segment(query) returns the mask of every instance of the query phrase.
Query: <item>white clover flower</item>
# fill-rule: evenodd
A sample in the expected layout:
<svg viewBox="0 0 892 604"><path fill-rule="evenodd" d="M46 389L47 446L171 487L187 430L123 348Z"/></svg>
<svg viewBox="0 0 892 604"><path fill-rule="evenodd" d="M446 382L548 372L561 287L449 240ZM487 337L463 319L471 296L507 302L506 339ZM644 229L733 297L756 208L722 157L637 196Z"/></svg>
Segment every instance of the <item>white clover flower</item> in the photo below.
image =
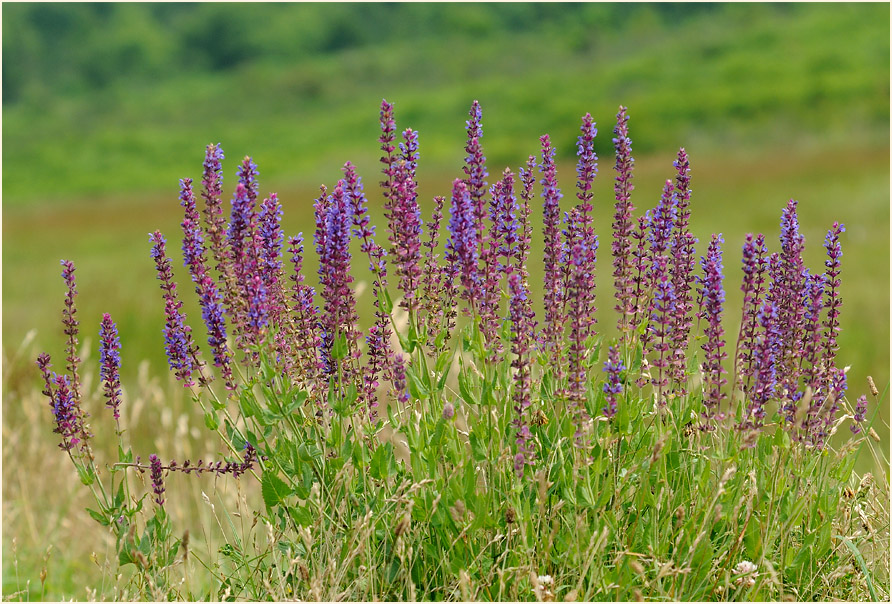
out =
<svg viewBox="0 0 892 604"><path fill-rule="evenodd" d="M735 585L748 588L754 586L756 582L755 578L758 576L757 567L754 563L744 560L736 565L732 572L736 575L741 575L734 581Z"/></svg>

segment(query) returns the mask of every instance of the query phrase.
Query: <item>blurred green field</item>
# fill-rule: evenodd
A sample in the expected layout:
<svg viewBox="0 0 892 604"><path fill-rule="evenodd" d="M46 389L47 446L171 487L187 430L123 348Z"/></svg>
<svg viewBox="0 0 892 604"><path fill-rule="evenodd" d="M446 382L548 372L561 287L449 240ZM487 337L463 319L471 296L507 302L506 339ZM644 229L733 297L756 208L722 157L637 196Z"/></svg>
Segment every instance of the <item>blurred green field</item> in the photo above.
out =
<svg viewBox="0 0 892 604"><path fill-rule="evenodd" d="M555 5L527 4L299 5L7 4L3 5L3 441L34 419L22 408L36 387L35 351L46 350L61 364L64 340L59 321L63 291L59 258L76 262L82 339L92 337L94 352L101 313L110 311L120 326L126 386L135 394L140 360L167 385L161 300L149 255L148 232L160 228L168 237L171 256L180 253L178 178L199 178L205 144L222 142L227 195L240 157L250 153L260 167L261 193L278 192L283 203L285 234L312 232L312 200L320 183L333 184L347 159L358 165L382 238L377 133L380 98L396 103L397 125L420 131L421 157L418 173L424 214L461 172L466 114L473 98L482 103L490 181L507 165L515 170L538 149L538 137L547 131L558 149L565 210L573 194L575 145L581 115L589 110L599 124L600 175L596 181L596 228L601 240L598 289L601 327L610 335L613 327L609 250L613 196L611 131L618 104L628 105L636 166L634 202L639 212L654 206L679 145L689 150L693 171L692 227L702 253L711 232L724 233L728 334L737 334L741 245L746 232L762 232L776 252L781 208L789 198L798 198L808 267L822 268L824 234L834 219L845 223L840 362L849 366L850 399L867 392L866 375L872 375L882 390L889 382L889 6L885 4ZM42 522L69 502L47 502L27 531L4 531L3 553L17 536L21 574L35 582L47 543L81 536L56 557L54 594L78 594L97 571L83 560L101 542L90 526L73 527ZM5 471L3 519L28 517L22 502L48 490L28 473ZM204 334L185 270L175 263L187 311L197 332ZM163 438L150 430L134 429L137 446L156 447ZM149 405L141 415L145 426L160 426L163 410ZM4 595L16 589L10 560L3 555ZM58 457L45 417L44 454ZM372 308L367 290L359 305L367 326ZM31 329L35 337L17 357L17 348ZM103 410L96 406L94 428L100 434ZM542 257L538 225L532 255ZM71 468L53 463L47 477ZM880 420L888 425L889 405L885 401ZM79 567L63 563L81 552Z"/></svg>

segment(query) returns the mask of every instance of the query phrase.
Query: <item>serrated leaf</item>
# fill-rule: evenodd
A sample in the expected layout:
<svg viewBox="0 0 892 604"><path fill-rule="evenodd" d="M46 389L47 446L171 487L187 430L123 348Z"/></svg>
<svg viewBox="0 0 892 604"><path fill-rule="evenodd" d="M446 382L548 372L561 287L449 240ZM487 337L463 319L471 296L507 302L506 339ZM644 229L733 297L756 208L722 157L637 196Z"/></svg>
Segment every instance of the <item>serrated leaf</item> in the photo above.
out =
<svg viewBox="0 0 892 604"><path fill-rule="evenodd" d="M262 475L261 482L261 491L264 502L268 508L272 508L281 503L293 493L286 483L271 472L266 472Z"/></svg>

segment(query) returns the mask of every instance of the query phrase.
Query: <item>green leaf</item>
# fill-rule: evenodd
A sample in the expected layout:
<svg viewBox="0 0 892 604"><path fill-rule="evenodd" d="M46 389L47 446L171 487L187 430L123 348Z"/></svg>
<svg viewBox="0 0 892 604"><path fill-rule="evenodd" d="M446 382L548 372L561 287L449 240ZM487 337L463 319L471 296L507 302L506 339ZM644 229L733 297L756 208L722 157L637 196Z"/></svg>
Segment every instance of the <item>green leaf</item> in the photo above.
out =
<svg viewBox="0 0 892 604"><path fill-rule="evenodd" d="M444 432L445 426L445 421L442 417L437 421L434 432L430 440L430 445L434 450L438 449Z"/></svg>
<svg viewBox="0 0 892 604"><path fill-rule="evenodd" d="M871 601L877 602L880 601L877 593L874 587L871 575L865 561L863 556L854 543L844 536L836 537L841 540L846 547L852 552L859 565L868 587L871 597Z"/></svg>
<svg viewBox="0 0 892 604"><path fill-rule="evenodd" d="M216 415L215 411L211 410L204 414L204 418L205 424L208 429L212 431L216 431L219 426L219 422Z"/></svg>
<svg viewBox="0 0 892 604"><path fill-rule="evenodd" d="M429 395L429 391L422 383L418 376L411 370L406 374L409 378L409 391L413 398L419 400L424 400Z"/></svg>
<svg viewBox="0 0 892 604"><path fill-rule="evenodd" d="M91 466L77 466L77 471L80 479L83 484L88 486L93 484L95 481L95 472Z"/></svg>
<svg viewBox="0 0 892 604"><path fill-rule="evenodd" d="M296 411L308 399L308 394L306 390L300 390L290 398L288 403L284 406L283 411L286 416Z"/></svg>
<svg viewBox="0 0 892 604"><path fill-rule="evenodd" d="M337 360L343 359L347 356L348 350L347 338L345 334L339 334L333 343L331 354L332 359Z"/></svg>
<svg viewBox="0 0 892 604"><path fill-rule="evenodd" d="M460 395L470 405L476 405L477 401L473 391L476 390L476 381L472 376L469 370L463 368L459 373L458 379Z"/></svg>
<svg viewBox="0 0 892 604"><path fill-rule="evenodd" d="M89 508L85 509L92 518L103 526L109 526L110 522L107 516Z"/></svg>
<svg viewBox="0 0 892 604"><path fill-rule="evenodd" d="M132 463L134 459L132 449L124 450L122 446L119 443L118 452L118 458L120 463Z"/></svg>
<svg viewBox="0 0 892 604"><path fill-rule="evenodd" d="M390 470L390 464L392 457L392 446L389 442L377 447L372 456L370 464L370 473L372 477L380 480L388 477Z"/></svg>
<svg viewBox="0 0 892 604"><path fill-rule="evenodd" d="M486 446L480 441L475 432L471 432L469 435L469 441L471 446L472 454L475 460L479 462L486 460L487 456Z"/></svg>
<svg viewBox="0 0 892 604"><path fill-rule="evenodd" d="M386 288L378 290L379 300L381 307L381 311L386 314L389 315L393 312L393 304L392 299L388 292Z"/></svg>
<svg viewBox="0 0 892 604"><path fill-rule="evenodd" d="M307 505L297 506L288 508L289 513L293 520L303 527L308 527L312 525L314 520L314 516Z"/></svg>
<svg viewBox="0 0 892 604"><path fill-rule="evenodd" d="M266 472L262 475L261 482L261 488L262 496L267 507L272 508L284 501L292 492L288 485L277 476L271 472Z"/></svg>

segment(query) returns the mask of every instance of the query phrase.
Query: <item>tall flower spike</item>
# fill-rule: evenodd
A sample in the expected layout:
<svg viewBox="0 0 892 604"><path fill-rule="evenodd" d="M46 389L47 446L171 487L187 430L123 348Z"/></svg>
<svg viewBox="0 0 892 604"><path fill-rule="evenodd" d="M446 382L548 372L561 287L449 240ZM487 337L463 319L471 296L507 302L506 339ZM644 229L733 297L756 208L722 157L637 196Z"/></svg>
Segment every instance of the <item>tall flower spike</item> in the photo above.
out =
<svg viewBox="0 0 892 604"><path fill-rule="evenodd" d="M703 388L704 396L703 429L708 431L715 430L714 421L723 419L720 402L727 397L721 390L728 381L722 376L725 372L722 363L727 356L724 350L724 330L721 323L725 296L723 287L722 258L720 244L724 242L721 234L713 234L706 257L701 259L701 264L704 274L702 281L701 297L702 301L701 317L706 319L705 335L707 341L701 346L705 353L703 367L704 383Z"/></svg>
<svg viewBox="0 0 892 604"><path fill-rule="evenodd" d="M826 298L826 306L828 310L827 320L825 324L827 328L825 343L825 362L827 367L834 367L836 352L838 350L837 337L841 330L839 320L840 309L842 302L839 292L841 282L839 278L841 267L840 259L842 255L840 240L840 236L845 230L845 226L835 221L825 237L825 246L828 258L825 262Z"/></svg>
<svg viewBox="0 0 892 604"><path fill-rule="evenodd" d="M521 274L524 280L528 280L527 264L532 238L532 225L530 219L531 208L530 203L533 198L533 187L535 183L534 171L536 166L535 156L530 155L525 168L520 168L520 179L523 184L523 189L520 195L522 202L519 208L519 239L515 258L517 269Z"/></svg>
<svg viewBox="0 0 892 604"><path fill-rule="evenodd" d="M752 389L748 394L748 405L741 423L740 428L744 430L757 430L762 427L765 414L765 406L770 399L774 397L776 384L776 361L780 343L780 329L777 312L772 302L767 301L762 304L758 317L758 321L761 331L757 339L754 354L755 380Z"/></svg>
<svg viewBox="0 0 892 604"><path fill-rule="evenodd" d="M401 153L397 163L391 166L394 174L391 192L391 208L387 216L390 235L391 248L390 252L398 279L398 286L404 297L402 305L414 316L419 306L417 292L422 270L420 266L422 226L414 176L418 145L417 133L408 128L403 134L406 143L400 143Z"/></svg>
<svg viewBox="0 0 892 604"><path fill-rule="evenodd" d="M743 249L742 269L744 274L741 290L743 294L742 316L735 354L736 387L740 388L747 392L753 375L753 353L758 323L758 313L765 291L764 287L767 264L764 236L760 233L754 238L752 234L747 234Z"/></svg>
<svg viewBox="0 0 892 604"><path fill-rule="evenodd" d="M695 245L698 240L689 232L690 211L689 204L691 196L690 183L690 163L685 149L681 148L673 165L677 171L675 187L675 222L671 246L671 277L676 294L677 302L675 317L671 340L672 351L671 378L682 395L686 390L686 352L689 344L693 306L691 295L691 284L694 280Z"/></svg>
<svg viewBox="0 0 892 604"><path fill-rule="evenodd" d="M543 294L544 312L544 325L542 335L543 352L552 358L560 352L566 315L564 311L565 295L561 273L561 259L564 254L560 233L560 200L562 195L558 187L555 160L555 151L551 145L548 134L540 136L542 160L540 170L542 174L543 195L544 272L544 290ZM555 366L557 371L561 371L561 363L557 362Z"/></svg>
<svg viewBox="0 0 892 604"><path fill-rule="evenodd" d="M119 409L121 402L122 395L120 377L120 366L121 362L120 351L120 342L117 328L110 315L105 312L101 322L99 335L100 339L100 352L99 356L100 366L100 380L103 385L103 391L107 402L105 406L112 410L116 425L120 417Z"/></svg>
<svg viewBox="0 0 892 604"><path fill-rule="evenodd" d="M345 349L336 366L329 367L333 375L339 375L344 383L349 382L353 374L352 362L345 359L347 354L355 358L358 351L355 341L361 336L356 330L356 319L355 300L349 284L353 281L350 271L351 254L349 250L350 230L353 214L348 197L344 191L345 182L341 180L337 185L327 205L324 245L320 259L320 282L322 286L322 296L325 303L322 318L324 329L323 344L327 349L327 354L333 354L337 348L343 345Z"/></svg>
<svg viewBox="0 0 892 604"><path fill-rule="evenodd" d="M165 340L165 349L171 370L175 372L177 379L183 381L185 386L191 386L195 383L191 376L198 366L197 357L197 348L194 343L191 334L191 330L185 323L185 315L181 311L182 303L178 298L170 260L166 255L165 248L166 242L159 230L149 235L152 244L151 255L155 261L158 278L161 282L161 288L164 293L166 322L164 330Z"/></svg>
<svg viewBox="0 0 892 604"><path fill-rule="evenodd" d="M182 179L181 184L181 204L184 208L184 219L182 226L184 233L183 248L184 264L189 270L198 296L204 322L208 331L208 343L212 352L215 366L220 368L228 390L235 390L230 362L231 357L226 340L226 330L222 300L215 283L207 268L203 235L192 189L192 179Z"/></svg>
<svg viewBox="0 0 892 604"><path fill-rule="evenodd" d="M622 373L626 368L619 355L620 353L619 348L611 345L608 349L608 358L603 367L604 372L607 374L607 379L603 385L603 390L607 404L602 410L605 417L610 418L616 417L617 409L617 396L623 392Z"/></svg>
<svg viewBox="0 0 892 604"><path fill-rule="evenodd" d="M774 285L776 289L774 294L777 305L778 320L785 326L781 337L778 364L778 380L782 389L792 396L798 382L799 357L802 349L803 321L805 310L802 294L804 290L804 266L802 258L804 247L804 238L800 232L797 211L797 201L791 199L782 212L780 240L781 248Z"/></svg>
<svg viewBox="0 0 892 604"><path fill-rule="evenodd" d="M304 276L302 272L304 252L303 237L301 232L297 237L290 238L288 242L293 270L291 277L294 320L296 327L296 353L298 357L298 366L301 370L300 375L300 380L311 387L315 385L315 379L320 369L320 361L317 352L321 343L318 331L318 309L314 302L314 289L304 283Z"/></svg>
<svg viewBox="0 0 892 604"><path fill-rule="evenodd" d="M480 295L480 288L478 270L478 239L471 198L468 192L466 183L457 178L453 183L452 198L448 228L450 236L446 243L447 259L450 265L454 266L463 288L462 295L468 303L471 314L476 314L479 305Z"/></svg>
<svg viewBox="0 0 892 604"><path fill-rule="evenodd" d="M430 220L427 225L428 235L426 240L422 245L426 248L423 272L421 282L421 305L427 317L427 326L430 346L433 352L436 348L433 343L439 330L443 316L443 309L439 302L441 298L440 292L443 291L443 275L437 261L438 257L437 250L445 198L437 195L434 199L435 206Z"/></svg>
<svg viewBox="0 0 892 604"><path fill-rule="evenodd" d="M69 260L60 260L63 267L62 276L66 283L67 289L62 316L62 321L64 328L64 332L67 337L66 350L67 369L71 377L70 389L75 402L80 402L80 383L78 371L78 367L81 361L77 354L79 323L76 317L77 311L75 300L77 294L76 283L74 273L76 269L74 263Z"/></svg>
<svg viewBox="0 0 892 604"><path fill-rule="evenodd" d="M510 296L509 315L512 324L511 337L511 350L515 356L510 365L515 370L513 396L515 417L512 423L515 427L516 451L514 469L519 478L523 477L525 465L531 464L534 457L534 451L530 443L532 437L529 427L528 411L531 405L531 387L532 383L530 359L533 325L530 319L530 300L520 274L512 271L508 277L508 283Z"/></svg>
<svg viewBox="0 0 892 604"><path fill-rule="evenodd" d="M614 169L616 173L614 188L616 201L613 226L614 239L612 246L615 294L617 302L615 309L619 313L618 328L624 343L627 337L626 333L631 329L631 318L635 311L634 300L632 237L634 225L632 218L634 207L630 200L634 186L632 182L632 173L634 162L632 155L632 141L629 137L627 108L620 106L613 138L616 160Z"/></svg>
<svg viewBox="0 0 892 604"><path fill-rule="evenodd" d="M386 179L380 183L383 189L383 194L386 200L384 206L385 214L390 211L393 197L392 191L394 176L394 163L396 159L394 153L396 149L394 145L396 130L396 126L393 116L393 105L382 99L380 114L380 124L382 133L378 140L381 144L381 149L384 154L380 160L384 165L382 171Z"/></svg>

